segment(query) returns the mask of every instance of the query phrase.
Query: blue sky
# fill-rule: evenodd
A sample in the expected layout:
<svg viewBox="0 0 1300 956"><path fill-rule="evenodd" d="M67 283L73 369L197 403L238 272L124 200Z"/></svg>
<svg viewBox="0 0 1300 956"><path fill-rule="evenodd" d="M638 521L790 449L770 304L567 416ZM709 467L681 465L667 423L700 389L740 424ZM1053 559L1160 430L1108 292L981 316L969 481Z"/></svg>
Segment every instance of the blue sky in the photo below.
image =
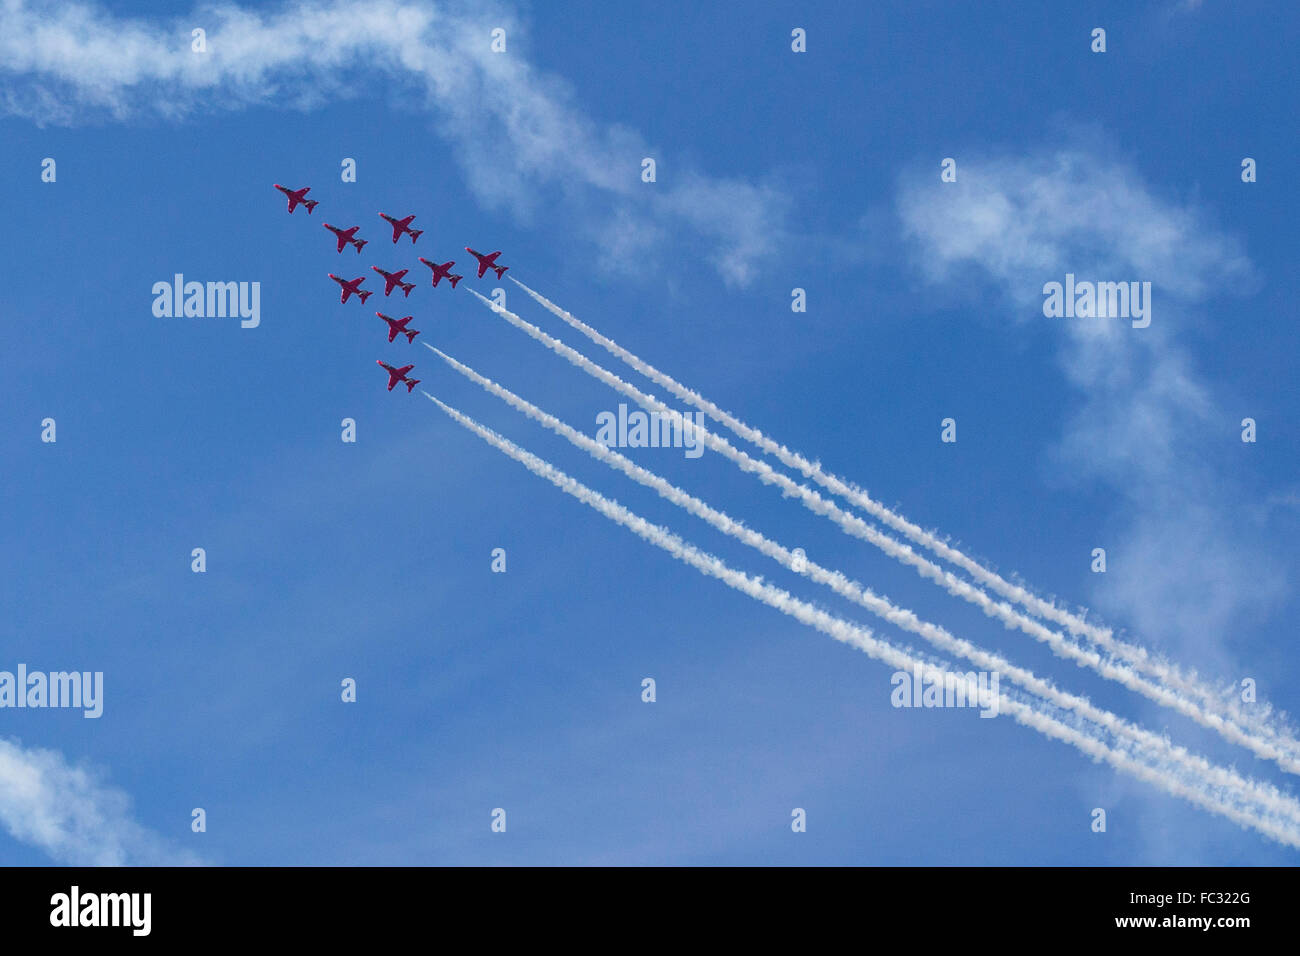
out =
<svg viewBox="0 0 1300 956"><path fill-rule="evenodd" d="M0 708L0 860L14 864L199 861L218 864L1289 864L1296 852L999 716L891 707L890 669L672 560L498 454L415 393L387 392L375 360L414 364L424 388L706 551L904 645L919 642L687 516L450 373L419 343L432 343L589 434L622 399L511 328L464 291L505 288L508 307L647 391L662 395L505 282L474 279L464 247L499 249L514 275L670 374L985 562L1221 684L1252 677L1275 708L1300 710L1292 635L1300 496L1294 327L1294 10L1282 4L1087 3L1069 11L1004 4L653 4L452 5L354 0L168 14L141 2L49 11L17 0L0 11L7 334L0 437L8 466L0 503L5 633L0 668L104 671L105 713ZM1177 715L1055 656L707 452L645 448L629 455L714 505L918 613L1235 770L1294 792L1294 777ZM1113 321L1102 334L1042 314L1042 285L1066 275L1154 283L1151 328ZM153 316L151 287L178 272L198 281L260 281L262 322ZM411 269L412 296L341 305L326 272L361 276L372 265ZM416 256L456 259L465 284L432 289ZM415 316L416 344L388 343L374 309ZM416 214L421 240L394 245L377 211ZM310 186L319 208L289 215L272 182ZM321 222L361 226L365 251L337 253ZM193 26L209 30L206 60L188 49ZM958 182L940 183L942 158L957 159ZM358 681L357 703L339 701L342 678ZM957 443L939 442L943 418L957 419ZM1258 182L1241 182L1242 157L1258 161ZM207 810L207 833L190 832L192 808ZM1258 442L1240 441L1242 418L1258 421ZM1108 553L1105 575L1088 570L1094 547ZM1106 53L1089 51L1092 28L1107 30ZM807 30L807 53L790 51L792 28ZM492 549L507 550L507 573L490 572ZM793 807L807 810L807 833L791 833ZM791 312L792 288L807 290L808 312ZM356 419L357 443L339 440L343 417ZM656 183L640 181L642 158L656 158ZM507 833L490 832L495 807L507 809ZM641 702L642 678L656 679L658 701ZM207 550L207 572L189 570L194 547ZM41 182L42 158L56 159L57 182ZM356 159L357 182L339 180L344 157ZM40 441L44 418L57 420L57 443Z"/></svg>

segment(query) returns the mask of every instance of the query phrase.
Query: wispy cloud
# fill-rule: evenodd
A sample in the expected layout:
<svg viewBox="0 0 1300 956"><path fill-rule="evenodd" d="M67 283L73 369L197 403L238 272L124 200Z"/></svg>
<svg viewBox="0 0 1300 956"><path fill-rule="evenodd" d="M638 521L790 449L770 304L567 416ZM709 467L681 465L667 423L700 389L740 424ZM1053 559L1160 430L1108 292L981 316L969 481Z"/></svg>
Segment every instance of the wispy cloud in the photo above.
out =
<svg viewBox="0 0 1300 956"><path fill-rule="evenodd" d="M1230 476L1214 472L1199 449L1209 433L1235 437L1235 418L1221 408L1184 343L1197 310L1217 296L1226 298L1251 289L1258 279L1239 241L1219 230L1194 203L1161 194L1130 164L1112 157L1104 142L1081 135L1069 146L995 158L966 157L954 185L913 179L901 182L896 205L903 235L911 243L917 267L931 282L973 281L985 288L991 281L1017 321L1056 323L1061 335L1060 363L1079 400L1053 455L1063 471L1085 482L1102 482L1117 492L1116 529L1103 534L1127 571L1108 583L1109 605L1145 635L1225 664L1224 643L1236 615L1266 607L1283 592L1283 577L1270 561L1262 531L1236 522L1229 497ZM1042 314L1043 283L1062 280L1067 272L1088 280L1152 282L1153 318L1150 328L1135 329L1122 319L1048 319Z"/></svg>
<svg viewBox="0 0 1300 956"><path fill-rule="evenodd" d="M564 207L567 222L600 247L595 259L606 268L627 271L656 253L668 239L686 237L729 284L746 285L775 250L786 225L788 202L778 185L717 177L671 163L630 127L595 122L581 109L568 82L531 65L518 49L525 28L512 9L494 2L436 4L419 0L341 0L291 3L262 12L226 4L204 7L165 23L119 18L93 5L0 0L0 73L6 74L0 109L41 123L68 124L106 118L119 121L143 115L179 120L197 111L276 104L304 108L382 88L428 105L439 133L451 143L470 189L485 207L505 209L525 219ZM653 185L640 182L642 157L657 157L665 169ZM506 30L506 53L491 51L491 30ZM206 53L191 50L191 30L205 30Z"/></svg>
<svg viewBox="0 0 1300 956"><path fill-rule="evenodd" d="M1271 507L1277 507L1279 506L1300 509L1300 492L1296 491L1290 491L1288 492L1275 494L1269 497L1267 504Z"/></svg>
<svg viewBox="0 0 1300 956"><path fill-rule="evenodd" d="M155 834L136 823L131 817L129 797L123 791L104 784L93 771L70 765L58 751L24 747L16 741L0 738L0 822L15 839L40 848L58 863L73 865L193 865L201 861L192 853L171 848Z"/></svg>
<svg viewBox="0 0 1300 956"><path fill-rule="evenodd" d="M1249 284L1253 269L1238 242L1215 229L1194 207L1160 197L1131 166L1110 157L1101 142L1002 158L963 158L957 183L940 183L937 174L926 179L906 179L902 184L897 205L905 236L917 244L920 265L932 279L940 280L974 267L1000 282L1009 296L1020 304L1042 303L1042 282L1055 278L1054 271L1066 267L1083 277L1139 277L1154 282L1161 293L1180 303L1199 300L1218 287Z"/></svg>

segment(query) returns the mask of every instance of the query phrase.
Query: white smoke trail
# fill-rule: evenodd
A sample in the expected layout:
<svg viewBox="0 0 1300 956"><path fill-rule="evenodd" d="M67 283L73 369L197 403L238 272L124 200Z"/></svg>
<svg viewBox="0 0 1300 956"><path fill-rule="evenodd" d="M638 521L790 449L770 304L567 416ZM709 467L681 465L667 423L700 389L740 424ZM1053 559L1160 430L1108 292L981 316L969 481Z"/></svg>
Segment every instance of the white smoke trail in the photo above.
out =
<svg viewBox="0 0 1300 956"><path fill-rule="evenodd" d="M806 509L835 521L845 532L870 543L962 599L979 607L985 613L1049 646L1056 654L1073 660L1162 705L1176 710L1203 726L1294 773L1300 774L1300 756L1272 741L1246 731L1233 720L1215 712L1207 712L1199 703L1137 674L1131 668L1084 647L1018 611L1006 602L995 602L986 593L918 554L911 548L842 509L813 490L732 446L726 439L688 421L680 413L643 392L515 314L469 289L487 308L582 370L651 411L669 417L681 427L691 429L697 438L747 472L755 473L762 482L777 486L785 496L797 498Z"/></svg>
<svg viewBox="0 0 1300 956"><path fill-rule="evenodd" d="M831 589L887 621L920 636L938 648L968 660L987 672L997 672L1035 695L1149 751L1218 786L1230 789L1240 797L1300 825L1300 803L1268 784L1242 778L1156 735L1090 703L1086 698L1065 692L1033 673L951 634L940 626L920 620L913 612L899 607L837 571L831 571L808 559L797 561L791 551L622 455L589 437L428 343L423 343L455 371L613 469L656 491L660 496L789 569Z"/></svg>
<svg viewBox="0 0 1300 956"><path fill-rule="evenodd" d="M1084 636L1140 671L1192 698L1209 711L1227 716L1295 756L1300 758L1300 742L1270 723L1271 708L1261 707L1262 713L1248 713L1233 701L1169 661L1141 647L1114 637L1112 629L1091 624L1081 617L1013 583L871 497L865 490L822 469L819 462L812 461L770 438L618 344L512 276L512 281L550 312L680 400L694 406L737 435L837 495L859 507L902 534L969 573L973 578L1046 620L1054 621L1076 636Z"/></svg>
<svg viewBox="0 0 1300 956"><path fill-rule="evenodd" d="M876 637L871 630L825 612L783 590L764 583L726 565L723 561L690 545L664 528L654 525L422 390L424 394L451 418L556 487L692 567L765 604L840 641L855 646L872 657L902 671L921 670L925 681L940 683L963 678L958 674ZM1106 762L1191 803L1253 829L1285 845L1300 848L1300 834L1295 827L1227 801L1221 790L1185 780L1165 765L1147 763L1054 716L1055 709L1044 702L1030 703L1014 693L999 693L999 707L1021 723L1049 737L1069 744L1095 760Z"/></svg>
<svg viewBox="0 0 1300 956"><path fill-rule="evenodd" d="M830 491L852 502L911 539L965 570L1000 594L1025 606L1040 616L1055 621L1077 635L1081 634L1099 642L1113 637L1113 631L1090 624L1077 615L1058 607L1007 581L929 532L871 498L866 491L823 470L820 465L778 443L605 336L538 292L513 277L512 281L553 314L677 398L699 409L734 433ZM1146 658L1145 648L1131 648L1138 657Z"/></svg>

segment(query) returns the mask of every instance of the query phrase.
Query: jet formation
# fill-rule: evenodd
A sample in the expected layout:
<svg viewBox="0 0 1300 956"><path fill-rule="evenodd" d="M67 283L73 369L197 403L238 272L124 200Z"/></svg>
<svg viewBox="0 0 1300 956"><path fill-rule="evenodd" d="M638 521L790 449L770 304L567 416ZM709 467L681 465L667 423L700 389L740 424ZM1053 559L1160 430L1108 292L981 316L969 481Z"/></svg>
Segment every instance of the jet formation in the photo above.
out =
<svg viewBox="0 0 1300 956"><path fill-rule="evenodd" d="M379 215L392 229L392 243L396 245L403 235L408 235L413 246L425 230L412 228L415 214L399 218L380 211ZM367 278L364 274L351 280L328 272L328 277L340 286L340 304L346 304L354 295L363 303L374 291L360 288ZM401 287L404 298L408 298L416 283L404 281L409 269L389 271L373 264L370 269L384 279L384 297ZM369 240L357 238L360 226L341 228L326 222L322 225L335 235L337 253L341 253L351 244L359 255ZM410 344L421 331L408 327L415 316L409 315L398 319L377 311L375 315L388 325L388 343L393 343L399 335L404 335ZM432 286L436 288L442 279L447 279L452 290L465 276L451 272L455 264L454 259L439 263L421 256L417 259L432 271ZM415 365L409 364L398 367L377 359L378 364L388 373L387 389L391 392L398 383L405 384L409 394L420 380L408 377ZM292 215L300 204L311 214L319 201L305 198L311 187L291 189L277 183L273 186L286 197L288 212ZM500 280L509 267L496 265L500 250L483 255L466 245L465 249L478 260L477 277L481 279L490 268Z"/></svg>

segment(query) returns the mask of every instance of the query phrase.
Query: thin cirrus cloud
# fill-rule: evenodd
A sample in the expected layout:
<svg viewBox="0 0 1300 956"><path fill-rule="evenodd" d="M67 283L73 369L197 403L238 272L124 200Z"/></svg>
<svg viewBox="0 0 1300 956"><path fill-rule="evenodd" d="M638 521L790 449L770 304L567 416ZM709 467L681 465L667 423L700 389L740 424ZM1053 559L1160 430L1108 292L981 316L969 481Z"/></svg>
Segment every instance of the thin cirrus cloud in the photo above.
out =
<svg viewBox="0 0 1300 956"><path fill-rule="evenodd" d="M931 280L943 280L961 266L976 266L1001 284L1016 303L1042 302L1042 283L1064 278L1056 272L1069 269L1082 278L1151 280L1161 294L1184 304L1202 299L1218 286L1250 282L1251 264L1238 242L1214 229L1195 208L1159 197L1134 168L1107 157L1105 147L1097 143L987 160L962 160L957 183L912 179L903 182L897 206L905 235L925 250L921 262Z"/></svg>
<svg viewBox="0 0 1300 956"><path fill-rule="evenodd" d="M1224 642L1240 612L1266 607L1284 592L1284 582L1268 555L1266 529L1245 526L1235 520L1230 476L1216 473L1198 449L1216 434L1233 435L1236 418L1220 407L1185 341L1195 316L1217 297L1248 293L1259 280L1239 241L1215 227L1203 210L1161 194L1132 165L1112 158L1105 143L1095 136L1063 147L960 161L957 183L940 183L938 175L901 181L895 202L899 225L920 274L933 284L949 285L970 280L997 288L1014 323L1053 322L1060 331L1059 362L1074 396L1072 413L1051 455L1062 473L1110 486L1116 494L1115 528L1098 530L1137 572L1108 583L1108 604L1143 634L1225 663ZM1067 273L1093 281L1150 281L1153 319L1149 328L1135 329L1125 319L1044 318L1044 282L1062 282Z"/></svg>
<svg viewBox="0 0 1300 956"><path fill-rule="evenodd" d="M474 196L487 208L504 208L525 221L562 203L568 221L601 247L596 260L607 269L628 273L652 258L671 236L686 234L729 286L746 286L778 247L788 216L789 200L776 184L714 177L686 168L650 188L640 181L641 159L657 154L628 126L595 123L581 110L567 81L533 67L509 42L525 32L514 12L494 2L435 3L424 0L332 0L291 3L262 12L224 4L202 8L167 23L119 18L94 5L0 0L0 74L7 75L0 110L38 122L65 125L106 117L119 122L144 114L178 121L199 110L281 104L304 109L355 95L357 83L373 90L373 73L426 99L439 132L450 142ZM507 53L491 52L491 30L506 30ZM191 50L191 30L205 30L206 53Z"/></svg>
<svg viewBox="0 0 1300 956"><path fill-rule="evenodd" d="M70 765L58 751L24 747L16 741L0 738L0 823L15 839L39 848L57 862L70 865L193 865L201 862L194 854L169 847L161 838L132 820L129 799L123 791L104 784L91 771Z"/></svg>

